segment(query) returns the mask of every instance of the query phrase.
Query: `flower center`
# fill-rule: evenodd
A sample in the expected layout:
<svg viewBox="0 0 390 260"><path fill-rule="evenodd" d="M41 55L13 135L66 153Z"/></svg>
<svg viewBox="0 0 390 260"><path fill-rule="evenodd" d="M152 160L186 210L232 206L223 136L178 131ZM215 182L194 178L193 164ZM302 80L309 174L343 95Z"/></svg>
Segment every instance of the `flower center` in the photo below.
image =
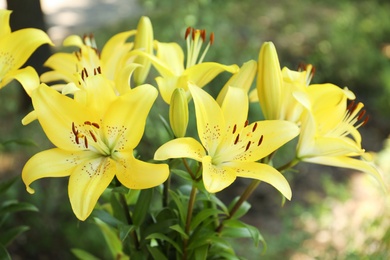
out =
<svg viewBox="0 0 390 260"><path fill-rule="evenodd" d="M202 53L202 55L201 50L202 46L206 39L206 31L204 30L195 29L191 27L188 27L185 34L185 38L187 42L187 58L186 67L187 69L192 66L193 66L202 62L211 44L212 45L214 41L214 35L212 32L210 35L209 41ZM201 55L198 60L199 54L201 54Z"/></svg>
<svg viewBox="0 0 390 260"><path fill-rule="evenodd" d="M103 155L107 156L111 155L111 151L103 140L101 132L100 125L95 122L85 121L83 124L77 125L72 121L72 142L78 145L81 149L85 149L90 150Z"/></svg>

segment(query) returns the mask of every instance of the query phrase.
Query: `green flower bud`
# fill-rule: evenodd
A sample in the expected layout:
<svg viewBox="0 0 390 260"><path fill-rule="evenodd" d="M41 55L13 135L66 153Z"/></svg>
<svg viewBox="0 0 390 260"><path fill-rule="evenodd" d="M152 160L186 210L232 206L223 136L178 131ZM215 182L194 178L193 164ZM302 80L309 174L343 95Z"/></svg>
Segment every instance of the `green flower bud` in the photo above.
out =
<svg viewBox="0 0 390 260"><path fill-rule="evenodd" d="M149 18L145 16L140 18L137 28L137 33L134 42L134 50L138 49L145 52L149 54L153 54L153 39L154 41L153 33L153 29L152 24ZM133 61L143 66L135 71L133 76L136 86L142 84L145 80L149 72L151 65L150 59L140 55Z"/></svg>
<svg viewBox="0 0 390 260"><path fill-rule="evenodd" d="M184 137L186 132L187 127L189 118L188 111L188 105L186 91L182 88L176 88L173 93L171 97L169 112L169 118L171 127L175 136L178 137Z"/></svg>

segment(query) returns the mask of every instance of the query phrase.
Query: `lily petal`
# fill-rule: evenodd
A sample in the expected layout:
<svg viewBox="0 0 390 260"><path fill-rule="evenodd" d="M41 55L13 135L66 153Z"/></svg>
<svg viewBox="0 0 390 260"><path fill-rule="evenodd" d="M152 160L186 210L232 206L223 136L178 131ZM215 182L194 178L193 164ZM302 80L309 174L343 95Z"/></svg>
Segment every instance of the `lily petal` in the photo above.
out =
<svg viewBox="0 0 390 260"><path fill-rule="evenodd" d="M69 179L68 193L73 211L78 219L85 220L91 213L96 204L97 200L108 186L114 177L116 172L124 171L124 166L116 162L109 157L102 157L96 154L97 158L91 159L81 164L79 164L71 175Z"/></svg>
<svg viewBox="0 0 390 260"><path fill-rule="evenodd" d="M7 35L11 33L11 29L9 25L10 16L12 12L13 11L7 10L1 10L0 13L0 37L2 38Z"/></svg>
<svg viewBox="0 0 390 260"><path fill-rule="evenodd" d="M29 66L28 67L14 71L9 73L3 78L3 83L8 82L12 80L12 79L16 79L21 84L28 95L31 96L32 91L38 87L40 83L39 81L39 77L37 73L33 67Z"/></svg>
<svg viewBox="0 0 390 260"><path fill-rule="evenodd" d="M188 137L178 138L170 141L166 143L159 147L155 153L154 158L156 160L166 160L170 158L189 158L201 162L206 153L203 147L199 142L192 138Z"/></svg>
<svg viewBox="0 0 390 260"><path fill-rule="evenodd" d="M83 163L90 154L86 153L78 153L70 152L56 148L53 148L39 153L30 158L25 165L22 171L22 179L26 186L28 193L34 193L34 190L30 186L34 181L42 178L49 177L63 177L71 175L78 163Z"/></svg>
<svg viewBox="0 0 390 260"><path fill-rule="evenodd" d="M224 120L224 116L222 111L217 102L206 92L193 84L189 83L189 88L191 92L194 102L195 106L198 134L202 144L206 149L210 155L213 155L218 146L225 134L226 126Z"/></svg>
<svg viewBox="0 0 390 260"><path fill-rule="evenodd" d="M246 92L242 89L233 87L229 87L226 93L221 107L226 121L226 126L231 128L236 124L236 132L240 132L245 125L248 115L248 111L249 107L248 98Z"/></svg>
<svg viewBox="0 0 390 260"><path fill-rule="evenodd" d="M209 156L204 156L202 161L203 171L203 179L204 185L207 191L211 193L215 193L220 191L224 189L234 182L236 178L236 171L229 167L216 166L212 164L212 158Z"/></svg>
<svg viewBox="0 0 390 260"><path fill-rule="evenodd" d="M255 162L230 162L225 165L230 167L237 172L237 177L242 177L256 179L267 183L271 185L277 189L284 196L289 200L291 200L292 194L291 188L289 184L283 175L278 171L274 168L266 164L259 163Z"/></svg>
<svg viewBox="0 0 390 260"><path fill-rule="evenodd" d="M145 189L157 186L165 182L169 175L169 168L167 164L156 164L144 162L139 160L135 159L132 152L127 153L121 153L120 156L122 157L115 158L124 166L120 170L115 173L119 181L125 186L131 189Z"/></svg>

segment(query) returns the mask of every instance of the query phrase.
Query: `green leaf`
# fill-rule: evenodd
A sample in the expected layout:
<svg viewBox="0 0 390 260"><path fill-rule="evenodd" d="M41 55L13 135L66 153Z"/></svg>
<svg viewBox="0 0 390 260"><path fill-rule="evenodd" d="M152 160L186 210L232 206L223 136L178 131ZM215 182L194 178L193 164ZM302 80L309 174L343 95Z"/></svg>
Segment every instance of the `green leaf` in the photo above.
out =
<svg viewBox="0 0 390 260"><path fill-rule="evenodd" d="M11 257L5 247L1 244L0 245L0 259L5 260L12 260Z"/></svg>
<svg viewBox="0 0 390 260"><path fill-rule="evenodd" d="M142 190L135 190L131 189L126 195L126 200L129 205L135 205L137 202L139 195L141 191Z"/></svg>
<svg viewBox="0 0 390 260"><path fill-rule="evenodd" d="M188 172L183 170L173 168L172 167L171 172L177 175L186 181L186 182L191 183L193 182L192 178Z"/></svg>
<svg viewBox="0 0 390 260"><path fill-rule="evenodd" d="M113 257L112 259L117 259L118 256L123 255L124 255L123 251L122 242L119 238L119 236L114 232L112 228L104 222L97 218L94 218L94 219L96 223L99 227L102 232L106 242Z"/></svg>
<svg viewBox="0 0 390 260"><path fill-rule="evenodd" d="M18 226L1 232L0 237L0 244L7 246L16 238L22 233L30 229L29 228L28 226Z"/></svg>
<svg viewBox="0 0 390 260"><path fill-rule="evenodd" d="M6 214L8 213L12 213L20 211L33 211L37 212L39 210L35 206L29 203L25 202L20 202L13 200L11 201L7 201L1 205L0 210L0 215Z"/></svg>
<svg viewBox="0 0 390 260"><path fill-rule="evenodd" d="M1 194L7 191L20 177L21 176L16 176L14 177L9 179L5 181L1 181L0 184L0 194Z"/></svg>
<svg viewBox="0 0 390 260"><path fill-rule="evenodd" d="M179 217L182 224L186 223L185 222L187 212L186 211L186 202L187 201L183 200L183 196L181 193L180 195L173 191L174 190L169 190L169 194L172 199L173 203L175 203L179 213Z"/></svg>
<svg viewBox="0 0 390 260"><path fill-rule="evenodd" d="M227 207L218 197L213 194L206 193L201 193L197 195L197 200L214 203L223 211L225 215L228 215L229 213L229 211Z"/></svg>
<svg viewBox="0 0 390 260"><path fill-rule="evenodd" d="M122 195L123 194L118 194L114 192L112 192L110 197L110 201L111 207L113 211L113 216L117 219L121 221L123 223L127 223L126 217L124 211L127 209L122 208L124 207L119 200L122 199L117 197ZM126 206L127 208L127 203Z"/></svg>
<svg viewBox="0 0 390 260"><path fill-rule="evenodd" d="M214 219L213 222L219 214L223 214L223 212L217 209L211 208L206 208L202 210L192 218L190 226L190 229L193 230L200 224L205 220L209 218L213 218Z"/></svg>
<svg viewBox="0 0 390 260"><path fill-rule="evenodd" d="M74 248L70 250L72 251L73 255L75 255L77 259L84 260L98 260L100 259L91 254L81 249Z"/></svg>
<svg viewBox="0 0 390 260"><path fill-rule="evenodd" d="M233 219L237 219L243 216L248 212L251 207L251 205L246 201L244 201L239 208L231 218ZM229 211L231 210L239 199L239 197L236 197L231 203L229 206Z"/></svg>
<svg viewBox="0 0 390 260"><path fill-rule="evenodd" d="M97 218L103 221L109 225L112 226L117 227L121 225L123 225L123 223L114 217L106 211L105 210L95 209L92 214L93 217L96 218Z"/></svg>
<svg viewBox="0 0 390 260"><path fill-rule="evenodd" d="M169 237L163 234L159 233L153 233L146 237L147 240L156 239L168 242L169 243L181 254L182 254L182 250L180 246L174 241Z"/></svg>
<svg viewBox="0 0 390 260"><path fill-rule="evenodd" d="M164 260L168 260L168 258L156 247L152 247L148 245L147 248L151 255L152 255L153 259Z"/></svg>
<svg viewBox="0 0 390 260"><path fill-rule="evenodd" d="M134 225L139 227L140 226L141 226L149 210L149 208L151 201L153 197L153 188L149 188L151 189L145 189L141 191L134 209L132 217Z"/></svg>
<svg viewBox="0 0 390 260"><path fill-rule="evenodd" d="M172 130L171 129L170 125L164 117L160 114L159 113L159 117L162 122L164 127L168 134L170 138L168 139L174 139L175 137Z"/></svg>
<svg viewBox="0 0 390 260"><path fill-rule="evenodd" d="M119 233L119 237L121 241L124 241L126 239L130 232L134 230L134 225L119 225L118 227Z"/></svg>
<svg viewBox="0 0 390 260"><path fill-rule="evenodd" d="M170 226L169 228L176 231L180 234L183 239L187 239L189 238L187 234L186 234L184 230L180 225L176 224L177 225Z"/></svg>
<svg viewBox="0 0 390 260"><path fill-rule="evenodd" d="M207 258L209 247L209 245L205 245L201 247L200 247L195 250L194 251L194 257L195 255L194 259L201 260L206 260Z"/></svg>

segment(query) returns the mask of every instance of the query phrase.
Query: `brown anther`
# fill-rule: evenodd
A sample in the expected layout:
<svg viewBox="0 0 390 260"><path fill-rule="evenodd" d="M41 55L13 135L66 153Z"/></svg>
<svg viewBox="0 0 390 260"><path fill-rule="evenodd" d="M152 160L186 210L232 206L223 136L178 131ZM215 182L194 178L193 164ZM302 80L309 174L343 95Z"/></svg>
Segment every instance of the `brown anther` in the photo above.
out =
<svg viewBox="0 0 390 260"><path fill-rule="evenodd" d="M362 110L361 112L360 110L359 116L358 114L357 120L361 120L364 116L366 114L366 110Z"/></svg>
<svg viewBox="0 0 390 260"><path fill-rule="evenodd" d="M367 123L369 120L369 116L367 115L364 119L361 126L364 126L366 123L367 125Z"/></svg>
<svg viewBox="0 0 390 260"><path fill-rule="evenodd" d="M192 28L191 35L193 41L194 41L196 32L199 30Z"/></svg>
<svg viewBox="0 0 390 260"><path fill-rule="evenodd" d="M97 67L97 70L98 74L101 74L101 67L99 67L101 66Z"/></svg>
<svg viewBox="0 0 390 260"><path fill-rule="evenodd" d="M72 122L72 131L75 136L77 136L78 132L76 129L74 122Z"/></svg>
<svg viewBox="0 0 390 260"><path fill-rule="evenodd" d="M255 131L257 127L257 122L253 125L252 132L256 132Z"/></svg>
<svg viewBox="0 0 390 260"><path fill-rule="evenodd" d="M233 128L233 130L232 134L235 134L237 127L236 123Z"/></svg>
<svg viewBox="0 0 390 260"><path fill-rule="evenodd" d="M262 134L258 142L257 146L260 146L263 140L263 136Z"/></svg>
<svg viewBox="0 0 390 260"><path fill-rule="evenodd" d="M238 143L239 139L239 133L236 137L235 142L234 140L234 145L236 145Z"/></svg>
<svg viewBox="0 0 390 260"><path fill-rule="evenodd" d="M245 151L247 151L249 148L251 144L251 141L247 141L249 142L247 143Z"/></svg>
<svg viewBox="0 0 390 260"><path fill-rule="evenodd" d="M86 68L83 69L86 77L88 77L88 73Z"/></svg>
<svg viewBox="0 0 390 260"><path fill-rule="evenodd" d="M206 29L205 31L204 29L200 31L200 35L202 39L203 42L205 42L206 36Z"/></svg>
<svg viewBox="0 0 390 260"><path fill-rule="evenodd" d="M244 124L244 127L248 126L249 122L247 119Z"/></svg>
<svg viewBox="0 0 390 260"><path fill-rule="evenodd" d="M99 124L97 123L91 123L92 125L93 126L98 129L100 128Z"/></svg>
<svg viewBox="0 0 390 260"><path fill-rule="evenodd" d="M86 148L88 148L88 141L86 136L84 136L84 143Z"/></svg>
<svg viewBox="0 0 390 260"><path fill-rule="evenodd" d="M352 113L354 109L353 107L355 106L355 101L353 101L347 106L347 110L351 112L349 113Z"/></svg>
<svg viewBox="0 0 390 260"><path fill-rule="evenodd" d="M86 125L90 125L91 127L91 122L89 121L85 121L84 124Z"/></svg>
<svg viewBox="0 0 390 260"><path fill-rule="evenodd" d="M79 144L79 139L78 135L75 135L75 140L76 144Z"/></svg>
<svg viewBox="0 0 390 260"><path fill-rule="evenodd" d="M97 139L93 132L90 130L89 131L89 132L94 141L97 142Z"/></svg>
<svg viewBox="0 0 390 260"><path fill-rule="evenodd" d="M214 35L213 31L210 35L210 45L213 45L214 41Z"/></svg>
<svg viewBox="0 0 390 260"><path fill-rule="evenodd" d="M185 41L190 34L191 34L192 28L193 27L187 27L185 34Z"/></svg>

